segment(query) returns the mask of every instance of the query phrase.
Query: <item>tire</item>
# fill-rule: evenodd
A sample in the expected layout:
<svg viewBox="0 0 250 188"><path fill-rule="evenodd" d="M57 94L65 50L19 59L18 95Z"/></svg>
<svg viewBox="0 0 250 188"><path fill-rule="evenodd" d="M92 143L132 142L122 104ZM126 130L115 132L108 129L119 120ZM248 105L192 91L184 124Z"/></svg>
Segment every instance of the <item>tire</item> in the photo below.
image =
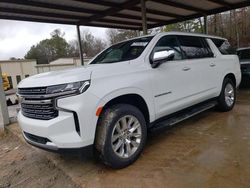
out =
<svg viewBox="0 0 250 188"><path fill-rule="evenodd" d="M218 109L221 111L226 112L232 110L235 104L236 98L236 87L233 81L229 78L225 78L223 82L222 89L219 97L218 98Z"/></svg>
<svg viewBox="0 0 250 188"><path fill-rule="evenodd" d="M136 161L140 155L145 145L147 137L147 129L145 119L143 115L139 109L131 105L125 104L119 104L111 107L105 110L101 116L98 122L96 133L95 146L100 159L107 165L117 169L126 167Z"/></svg>

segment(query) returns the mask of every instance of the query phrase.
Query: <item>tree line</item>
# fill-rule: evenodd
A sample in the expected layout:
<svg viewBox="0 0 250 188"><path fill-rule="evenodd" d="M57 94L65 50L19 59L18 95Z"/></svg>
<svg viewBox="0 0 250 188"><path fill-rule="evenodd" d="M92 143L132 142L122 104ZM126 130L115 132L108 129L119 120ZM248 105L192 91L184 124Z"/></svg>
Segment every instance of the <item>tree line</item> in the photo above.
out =
<svg viewBox="0 0 250 188"><path fill-rule="evenodd" d="M74 40L67 42L64 37L65 33L59 29L55 29L50 35L52 36L48 39L44 39L37 44L32 46L23 58L28 59L36 59L38 64L47 64L59 58L66 57L79 57L79 45L77 40ZM118 42L124 40L140 35L136 31L124 30L108 29L106 33L108 38L105 40L94 36L89 30L85 30L81 31L81 41L83 52L84 57L92 57L110 45ZM9 59L15 59L13 56Z"/></svg>
<svg viewBox="0 0 250 188"><path fill-rule="evenodd" d="M243 8L209 16L207 22L208 29L208 34L213 35L220 36L228 39L231 44L234 48L250 46L250 7L245 7L247 8ZM64 33L59 29L55 29L51 34L51 38L42 40L37 44L32 46L25 56L25 59L37 59L37 64L46 64L52 61L62 57L79 57L79 48L78 41L74 40L67 42L64 37ZM81 31L83 53L85 57L92 57L110 45L131 38L142 35L142 33L138 31L125 30L119 29L107 29L106 32L107 37L104 39L96 37L88 30ZM149 30L149 33L156 33L164 31L180 31L189 32L204 33L204 18L199 18L195 19L172 24L151 30Z"/></svg>
<svg viewBox="0 0 250 188"><path fill-rule="evenodd" d="M236 48L241 47L245 47L250 46L250 7L245 7L247 8L243 8L226 12L224 13L216 14L209 17L208 24L208 30L209 34L211 34L223 37L228 39L232 46Z"/></svg>
<svg viewBox="0 0 250 188"><path fill-rule="evenodd" d="M32 46L28 52L26 54L24 58L27 59L36 59L38 64L47 64L59 58L66 57L75 57L79 56L79 49L77 40L74 40L67 42L64 37L64 33L60 29L56 29L51 34L50 33L51 37L50 39L45 39L41 41L37 44ZM102 40L98 38L95 38L90 32L86 30L87 31L82 31L82 44L84 51L85 56L90 57L92 57L106 47L106 43Z"/></svg>
<svg viewBox="0 0 250 188"><path fill-rule="evenodd" d="M244 8L238 9L225 12L208 16L207 25L208 34L222 37L228 39L233 48L245 47L250 46L250 7L246 7ZM163 27L161 31L182 31L189 32L204 33L204 22L203 18L197 18L199 19L190 20L169 25Z"/></svg>

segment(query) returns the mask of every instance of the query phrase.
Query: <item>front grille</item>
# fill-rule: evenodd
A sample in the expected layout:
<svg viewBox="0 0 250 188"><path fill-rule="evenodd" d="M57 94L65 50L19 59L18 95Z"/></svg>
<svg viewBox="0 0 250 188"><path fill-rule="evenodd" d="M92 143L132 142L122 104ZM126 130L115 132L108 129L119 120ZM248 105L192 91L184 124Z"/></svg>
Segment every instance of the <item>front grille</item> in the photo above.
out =
<svg viewBox="0 0 250 188"><path fill-rule="evenodd" d="M53 119L54 118L58 116L58 111L55 107L53 98L48 99L41 97L46 94L46 87L41 87L39 88L20 88L18 89L18 93L23 99L21 102L21 111L24 116L34 119L47 120Z"/></svg>
<svg viewBox="0 0 250 188"><path fill-rule="evenodd" d="M35 119L48 120L52 119L58 116L58 111L54 108L54 104L53 104L52 100L47 100L51 102L42 103L41 101L36 101L40 103L36 103L33 99L32 104L26 103L27 101L24 100L21 104L21 110L23 115L27 117ZM30 99L29 102L31 102Z"/></svg>
<svg viewBox="0 0 250 188"><path fill-rule="evenodd" d="M24 96L29 95L45 95L46 93L46 89L48 88L44 87L37 87L35 88L19 88L18 90L18 94L21 95L26 95Z"/></svg>

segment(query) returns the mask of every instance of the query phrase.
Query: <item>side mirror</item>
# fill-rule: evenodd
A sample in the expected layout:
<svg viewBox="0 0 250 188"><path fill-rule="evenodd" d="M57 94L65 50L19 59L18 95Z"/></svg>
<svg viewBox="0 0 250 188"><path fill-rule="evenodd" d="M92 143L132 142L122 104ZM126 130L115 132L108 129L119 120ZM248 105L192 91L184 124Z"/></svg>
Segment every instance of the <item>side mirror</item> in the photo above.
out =
<svg viewBox="0 0 250 188"><path fill-rule="evenodd" d="M169 60L173 59L175 55L175 51L173 50L165 50L161 51L155 52L152 54L151 60L151 64L152 68L156 68L157 67L161 64Z"/></svg>

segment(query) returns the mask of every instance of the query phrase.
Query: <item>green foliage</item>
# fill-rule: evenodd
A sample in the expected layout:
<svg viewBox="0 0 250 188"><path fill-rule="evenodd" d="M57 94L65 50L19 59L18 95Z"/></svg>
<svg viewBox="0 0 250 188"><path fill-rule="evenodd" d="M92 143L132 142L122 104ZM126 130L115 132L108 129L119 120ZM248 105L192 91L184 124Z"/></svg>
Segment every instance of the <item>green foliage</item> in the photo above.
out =
<svg viewBox="0 0 250 188"><path fill-rule="evenodd" d="M36 59L38 64L46 64L59 58L66 57L74 57L79 56L79 48L78 41L74 40L68 43L67 42L63 37L64 37L64 33L61 32L60 29L55 29L51 34L51 38L49 39L45 39L41 41L36 45L33 45L30 49L25 56L25 59ZM82 40L83 54L88 57L92 57L94 56L106 47L105 43L102 39L96 38L87 30L84 30L81 34Z"/></svg>
<svg viewBox="0 0 250 188"><path fill-rule="evenodd" d="M20 60L18 58L14 57L10 57L9 60Z"/></svg>
<svg viewBox="0 0 250 188"><path fill-rule="evenodd" d="M37 63L40 64L45 64L62 57L70 57L72 52L72 48L71 47L63 37L64 35L58 28L51 33L51 38L40 41L37 45L33 45L30 49L25 56L25 59L37 59Z"/></svg>

